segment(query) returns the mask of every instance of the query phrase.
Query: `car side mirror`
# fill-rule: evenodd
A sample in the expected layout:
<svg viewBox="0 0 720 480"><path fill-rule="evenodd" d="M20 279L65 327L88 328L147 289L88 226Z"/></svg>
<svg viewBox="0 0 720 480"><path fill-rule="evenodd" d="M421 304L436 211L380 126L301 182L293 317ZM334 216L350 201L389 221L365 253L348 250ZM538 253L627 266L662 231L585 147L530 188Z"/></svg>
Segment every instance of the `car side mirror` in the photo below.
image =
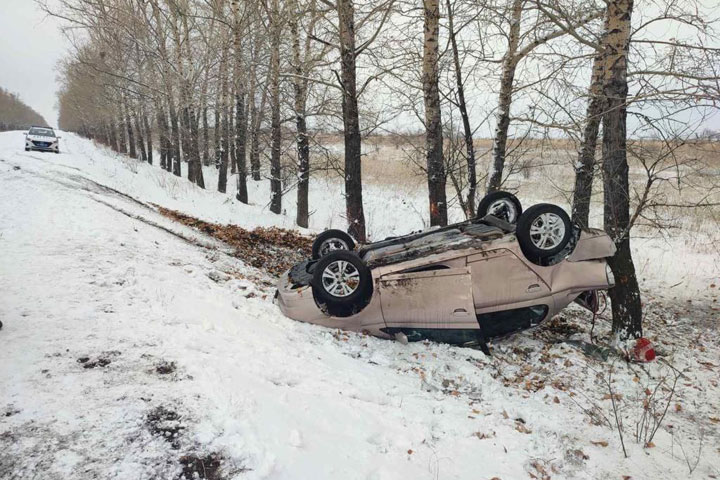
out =
<svg viewBox="0 0 720 480"><path fill-rule="evenodd" d="M28 132L24 132L23 135L26 136L28 135Z"/></svg>

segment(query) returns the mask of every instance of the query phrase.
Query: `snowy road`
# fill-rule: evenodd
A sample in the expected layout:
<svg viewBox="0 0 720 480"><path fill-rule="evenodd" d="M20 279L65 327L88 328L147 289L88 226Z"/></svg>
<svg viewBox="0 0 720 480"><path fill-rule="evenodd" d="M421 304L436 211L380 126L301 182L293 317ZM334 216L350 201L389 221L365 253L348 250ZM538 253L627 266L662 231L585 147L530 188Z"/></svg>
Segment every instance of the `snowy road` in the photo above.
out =
<svg viewBox="0 0 720 480"><path fill-rule="evenodd" d="M606 426L592 425L571 400L561 381L532 391L507 380L523 376L512 342L497 347L497 356L489 360L477 351L432 344L404 345L297 323L282 317L269 298L270 291L251 281L264 275L223 252L224 247L157 214L139 202L108 189L79 168L90 143L68 135L66 152L58 156L19 152L13 134L0 134L0 317L6 326L0 331L0 479L124 479L177 478L196 458L205 459L207 478L274 479L519 479L545 472L553 478L680 478L686 468L680 459L635 448L630 459L623 459L615 436ZM559 372L553 379L588 376L578 384L594 389L582 356L564 346L541 347L528 336L515 343L548 357ZM701 469L712 473L712 456ZM222 460L217 473L210 455Z"/></svg>

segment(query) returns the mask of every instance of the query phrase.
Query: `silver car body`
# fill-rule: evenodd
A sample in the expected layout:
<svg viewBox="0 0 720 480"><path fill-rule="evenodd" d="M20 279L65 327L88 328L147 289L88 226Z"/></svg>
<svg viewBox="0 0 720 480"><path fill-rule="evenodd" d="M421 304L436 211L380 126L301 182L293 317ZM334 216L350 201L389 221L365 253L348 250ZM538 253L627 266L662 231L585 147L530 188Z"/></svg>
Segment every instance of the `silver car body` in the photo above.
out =
<svg viewBox="0 0 720 480"><path fill-rule="evenodd" d="M571 253L565 252L555 265L540 266L526 259L512 230L488 225L477 225L472 228L444 230L399 242L379 242L378 246L359 250L358 254L372 270L373 291L369 303L358 313L344 317L336 317L325 313L314 297L308 276L297 273L312 263L305 262L285 273L278 282L277 301L282 312L290 318L334 328L357 331L388 338L399 332L446 329L455 331L483 329L486 337L498 336L535 325L559 312L584 292L609 288L615 284L605 259L615 254L615 246L607 234L600 230L584 229L575 236Z"/></svg>

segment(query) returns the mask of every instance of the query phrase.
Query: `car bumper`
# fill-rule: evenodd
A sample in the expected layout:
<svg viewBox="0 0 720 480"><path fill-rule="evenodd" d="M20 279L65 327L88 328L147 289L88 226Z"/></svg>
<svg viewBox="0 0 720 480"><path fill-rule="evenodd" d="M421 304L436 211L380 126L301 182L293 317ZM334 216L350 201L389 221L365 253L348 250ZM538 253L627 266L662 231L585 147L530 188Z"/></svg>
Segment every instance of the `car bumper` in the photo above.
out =
<svg viewBox="0 0 720 480"><path fill-rule="evenodd" d="M337 317L324 313L316 302L310 285L303 285L299 286L293 285L289 278L289 272L285 272L278 281L275 302L285 316L294 320L323 326L331 328L362 332L385 338L392 338L380 329L386 327L381 310L378 291L374 292L369 304L357 314L346 317Z"/></svg>
<svg viewBox="0 0 720 480"><path fill-rule="evenodd" d="M57 145L42 146L31 144L26 144L25 148L28 150L35 151L39 151L54 152L59 151L59 146Z"/></svg>

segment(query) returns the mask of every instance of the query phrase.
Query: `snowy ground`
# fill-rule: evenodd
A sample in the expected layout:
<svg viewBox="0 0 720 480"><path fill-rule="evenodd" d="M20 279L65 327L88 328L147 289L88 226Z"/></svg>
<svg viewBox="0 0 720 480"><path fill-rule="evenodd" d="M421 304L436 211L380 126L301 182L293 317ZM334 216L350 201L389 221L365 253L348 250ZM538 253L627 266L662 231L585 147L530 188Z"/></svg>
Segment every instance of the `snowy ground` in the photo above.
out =
<svg viewBox="0 0 720 480"><path fill-rule="evenodd" d="M265 225L292 226L291 217L270 216L263 205L242 206L212 191L202 191L158 169L114 156L73 135L63 135L64 154L22 153L22 134L11 132L0 135L0 317L5 325L0 332L0 479L176 478L203 459L206 478L271 479L513 479L534 478L641 479L720 478L720 342L718 338L717 261L712 252L681 251L680 258L692 258L695 265L647 266L646 329L662 354L660 362L641 366L587 357L558 338L587 338L587 315L573 308L546 326L496 343L490 358L473 350L434 344L401 344L294 322L283 317L272 303L268 276L227 254L228 248L156 213L150 202L206 219L250 226ZM648 449L635 439L635 428L645 404L664 410L673 376L668 364L683 371L663 422ZM628 459L623 455L606 380L612 367L610 382L620 410ZM667 270L700 272L679 292L658 286L672 283ZM315 229L343 221L330 206L313 217ZM370 211L375 208L394 194L369 188ZM380 214L371 225L379 235L391 232ZM265 186L252 184L257 199ZM609 326L602 320L597 327L604 334ZM664 377L668 382L651 394Z"/></svg>

